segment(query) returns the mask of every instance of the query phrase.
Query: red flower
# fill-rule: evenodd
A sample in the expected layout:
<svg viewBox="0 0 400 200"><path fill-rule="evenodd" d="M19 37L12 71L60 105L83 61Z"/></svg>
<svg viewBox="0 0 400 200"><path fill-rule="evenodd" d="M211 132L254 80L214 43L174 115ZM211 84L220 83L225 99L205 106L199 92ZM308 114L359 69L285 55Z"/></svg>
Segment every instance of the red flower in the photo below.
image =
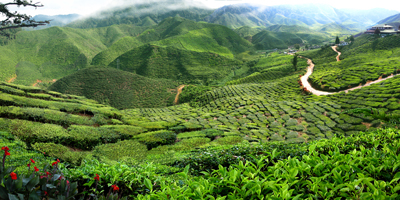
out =
<svg viewBox="0 0 400 200"><path fill-rule="evenodd" d="M60 161L61 160L57 159L57 162L60 163Z"/></svg>
<svg viewBox="0 0 400 200"><path fill-rule="evenodd" d="M4 147L2 147L1 150L9 151L8 150L10 149L6 146Z"/></svg>
<svg viewBox="0 0 400 200"><path fill-rule="evenodd" d="M27 166L30 167L31 165L31 163L28 163Z"/></svg>
<svg viewBox="0 0 400 200"><path fill-rule="evenodd" d="M32 159L29 160L33 163L34 163L36 162Z"/></svg>
<svg viewBox="0 0 400 200"><path fill-rule="evenodd" d="M100 181L99 180L100 178L98 174L97 173L95 178L94 176L94 180Z"/></svg>
<svg viewBox="0 0 400 200"><path fill-rule="evenodd" d="M50 175L50 173L46 171L46 175Z"/></svg>
<svg viewBox="0 0 400 200"><path fill-rule="evenodd" d="M5 151L5 155L8 156L11 154L7 151Z"/></svg>
<svg viewBox="0 0 400 200"><path fill-rule="evenodd" d="M17 174L13 172L11 172L10 175L12 179L12 180L16 180L17 178Z"/></svg>
<svg viewBox="0 0 400 200"><path fill-rule="evenodd" d="M67 184L71 183L67 180L67 182L66 180Z"/></svg>
<svg viewBox="0 0 400 200"><path fill-rule="evenodd" d="M36 172L40 170L35 166L34 169Z"/></svg>
<svg viewBox="0 0 400 200"><path fill-rule="evenodd" d="M48 195L47 191L44 191L44 195L47 196Z"/></svg>
<svg viewBox="0 0 400 200"><path fill-rule="evenodd" d="M115 185L110 186L113 188L113 191L118 191L119 189L119 187Z"/></svg>
<svg viewBox="0 0 400 200"><path fill-rule="evenodd" d="M57 161L56 161L52 163L52 166L57 165Z"/></svg>

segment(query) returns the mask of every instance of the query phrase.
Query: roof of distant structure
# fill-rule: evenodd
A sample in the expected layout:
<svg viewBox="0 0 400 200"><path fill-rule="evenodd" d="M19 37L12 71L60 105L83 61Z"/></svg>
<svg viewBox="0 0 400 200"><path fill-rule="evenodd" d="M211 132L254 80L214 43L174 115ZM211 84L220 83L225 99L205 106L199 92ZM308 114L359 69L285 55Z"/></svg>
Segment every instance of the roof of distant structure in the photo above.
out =
<svg viewBox="0 0 400 200"><path fill-rule="evenodd" d="M380 27L387 28L393 28L393 26L386 24L380 24L382 25L378 25L371 27L374 28Z"/></svg>

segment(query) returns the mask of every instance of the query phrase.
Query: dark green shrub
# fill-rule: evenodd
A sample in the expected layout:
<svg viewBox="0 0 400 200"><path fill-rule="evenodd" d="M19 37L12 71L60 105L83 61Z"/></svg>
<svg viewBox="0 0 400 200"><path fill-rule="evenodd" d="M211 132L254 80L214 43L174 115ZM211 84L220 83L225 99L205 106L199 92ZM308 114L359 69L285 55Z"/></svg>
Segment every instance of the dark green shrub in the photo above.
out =
<svg viewBox="0 0 400 200"><path fill-rule="evenodd" d="M177 136L175 132L171 131L154 131L156 132L151 132L139 135L137 138L138 138L138 141L146 145L148 149L149 150L158 146L162 145L166 145L175 143Z"/></svg>
<svg viewBox="0 0 400 200"><path fill-rule="evenodd" d="M79 151L75 151L67 147L60 144L50 143L36 143L32 145L34 149L44 153L45 154L52 157L61 159L75 166L80 165L82 160L89 154L89 152Z"/></svg>
<svg viewBox="0 0 400 200"><path fill-rule="evenodd" d="M106 162L109 161L124 161L130 163L137 163L137 161L140 161L146 158L147 154L147 149L146 145L140 143L140 142L133 140L123 140L125 141L120 141L116 143L109 144L105 144L97 146L92 151L94 156L97 157Z"/></svg>

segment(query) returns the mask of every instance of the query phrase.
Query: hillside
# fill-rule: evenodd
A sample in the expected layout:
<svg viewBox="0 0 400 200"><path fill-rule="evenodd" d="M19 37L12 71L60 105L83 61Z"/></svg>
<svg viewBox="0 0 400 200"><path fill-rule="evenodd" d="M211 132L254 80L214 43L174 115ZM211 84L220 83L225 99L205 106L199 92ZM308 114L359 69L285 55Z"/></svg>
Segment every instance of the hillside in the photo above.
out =
<svg viewBox="0 0 400 200"><path fill-rule="evenodd" d="M66 94L71 94L80 96L84 96L90 99L93 99L101 103L111 105L111 106L120 109L132 108L163 107L171 105L176 93L172 92L178 85L176 82L168 80L152 79L146 78L139 75L126 72L111 68L87 68L74 73L63 78L51 85L48 89L54 91Z"/></svg>
<svg viewBox="0 0 400 200"><path fill-rule="evenodd" d="M113 61L119 56L136 47L150 42L153 44L165 46L172 46L186 50L217 53L232 58L234 54L240 53L246 50L252 46L249 42L245 40L231 30L225 27L219 25L195 22L181 17L169 17L161 22L156 26L150 27L145 30L139 35L135 37L126 37L116 42L108 48L97 55L93 58L92 65L107 65Z"/></svg>
<svg viewBox="0 0 400 200"><path fill-rule="evenodd" d="M299 44L303 43L303 39L298 36L295 34L283 32L279 32L261 31L261 32L257 34L252 37L252 42L255 46L256 49L261 50L272 49L277 48L282 49L289 48L287 47L295 44Z"/></svg>
<svg viewBox="0 0 400 200"><path fill-rule="evenodd" d="M264 29L260 27L261 28L253 28L248 26L244 26L239 28L234 29L234 32L238 34L240 36L244 38L251 37L260 32Z"/></svg>
<svg viewBox="0 0 400 200"><path fill-rule="evenodd" d="M129 25L121 25L95 29L75 29L64 27L51 27L47 29L32 31L20 31L13 40L9 41L7 45L1 46L0 51L4 52L0 56L0 60L3 60L2 71L0 75L0 80L7 81L12 77L17 76L16 83L31 85L35 83L37 79L42 80L48 80L59 79L63 77L87 66L95 55L104 50L113 43L126 36L130 36L138 34L144 30L140 27L136 27ZM33 73L29 75L21 70L17 69L23 66ZM31 81L27 82L28 77ZM24 63L19 65L20 61Z"/></svg>
<svg viewBox="0 0 400 200"><path fill-rule="evenodd" d="M389 24L395 27L396 30L399 30L400 24L400 13L395 15L394 15L386 18L376 23L379 24Z"/></svg>
<svg viewBox="0 0 400 200"><path fill-rule="evenodd" d="M186 83L199 83L208 84L212 82L220 80L229 74L233 72L234 69L240 68L243 64L242 62L213 53L191 51L169 46L164 47L150 44L147 44L133 49L120 56L115 60L109 64L109 67L117 68L126 71L151 78L162 78L182 81Z"/></svg>

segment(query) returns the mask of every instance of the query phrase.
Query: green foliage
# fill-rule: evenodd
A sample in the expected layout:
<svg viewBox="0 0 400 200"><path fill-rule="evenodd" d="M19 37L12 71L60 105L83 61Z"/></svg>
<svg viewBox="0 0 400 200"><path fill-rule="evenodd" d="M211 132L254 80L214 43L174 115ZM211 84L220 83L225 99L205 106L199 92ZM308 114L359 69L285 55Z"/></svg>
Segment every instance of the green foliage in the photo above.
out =
<svg viewBox="0 0 400 200"><path fill-rule="evenodd" d="M177 138L177 136L175 132L169 131L157 131L153 132L149 132L144 134L141 134L135 138L139 139L137 140L140 142L146 145L149 151L151 149L161 145L165 145L174 144Z"/></svg>
<svg viewBox="0 0 400 200"><path fill-rule="evenodd" d="M36 143L31 146L36 150L42 152L44 154L52 157L61 159L69 163L74 166L78 166L81 165L82 160L86 157L89 152L77 151L67 147L60 144L50 143Z"/></svg>
<svg viewBox="0 0 400 200"><path fill-rule="evenodd" d="M209 86L203 86L187 85L189 86L185 86L182 90L182 92L179 97L179 101L180 103L184 103L192 101L196 101L196 98L202 94L213 89L213 87Z"/></svg>
<svg viewBox="0 0 400 200"><path fill-rule="evenodd" d="M96 146L92 152L95 157L100 159L103 162L123 161L132 164L137 163L142 160L146 158L147 152L147 146L137 141L133 140L125 140L115 143L105 144L97 146Z"/></svg>

